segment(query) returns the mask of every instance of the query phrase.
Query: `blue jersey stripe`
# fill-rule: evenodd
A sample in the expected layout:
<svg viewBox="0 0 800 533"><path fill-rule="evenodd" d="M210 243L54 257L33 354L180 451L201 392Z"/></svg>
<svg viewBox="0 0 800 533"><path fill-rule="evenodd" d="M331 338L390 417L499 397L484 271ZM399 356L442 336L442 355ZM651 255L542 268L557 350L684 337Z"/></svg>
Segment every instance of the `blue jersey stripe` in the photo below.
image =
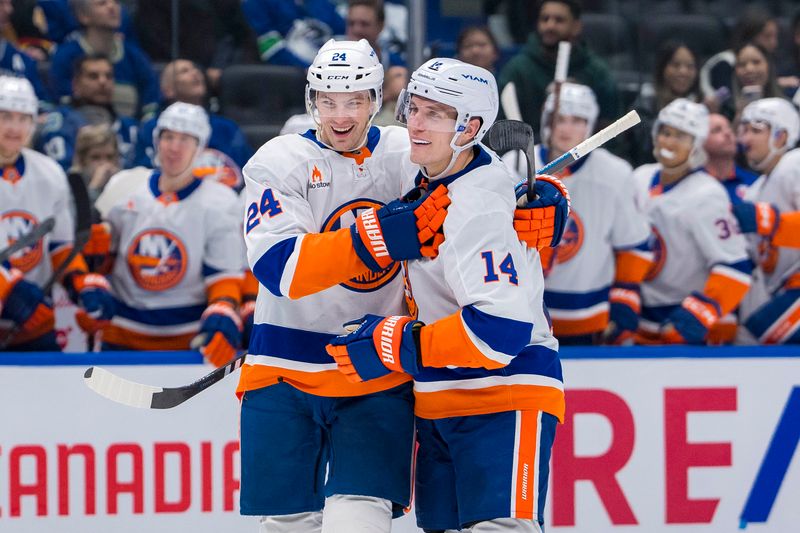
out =
<svg viewBox="0 0 800 533"><path fill-rule="evenodd" d="M532 374L541 375L563 381L561 366L557 352L541 346L530 345L526 347L504 368L493 370L489 370L482 368L424 368L421 372L414 376L415 381L426 382L472 379L490 377L504 377L516 375L528 375Z"/></svg>
<svg viewBox="0 0 800 533"><path fill-rule="evenodd" d="M573 292L561 292L544 290L544 300L547 307L552 309L575 310L585 309L594 305L608 301L610 287L605 287L598 290L583 293Z"/></svg>
<svg viewBox="0 0 800 533"><path fill-rule="evenodd" d="M461 311L464 321L469 329L493 350L509 355L515 355L530 342L533 325L529 323L492 315L481 311L472 305L468 305Z"/></svg>
<svg viewBox="0 0 800 533"><path fill-rule="evenodd" d="M272 294L279 297L283 296L280 290L280 283L288 260L295 248L297 237L292 237L279 242L268 249L256 263L253 268L253 273L260 283L266 287Z"/></svg>
<svg viewBox="0 0 800 533"><path fill-rule="evenodd" d="M142 324L153 326L171 326L189 323L199 320L203 312L207 308L206 304L158 309L140 309L128 306L123 302L116 300L117 310L116 315L123 318Z"/></svg>
<svg viewBox="0 0 800 533"><path fill-rule="evenodd" d="M328 333L321 333L262 323L254 325L249 347L249 353L256 355L266 355L305 363L322 364L329 364L334 362L331 356L325 351L325 347L335 335Z"/></svg>

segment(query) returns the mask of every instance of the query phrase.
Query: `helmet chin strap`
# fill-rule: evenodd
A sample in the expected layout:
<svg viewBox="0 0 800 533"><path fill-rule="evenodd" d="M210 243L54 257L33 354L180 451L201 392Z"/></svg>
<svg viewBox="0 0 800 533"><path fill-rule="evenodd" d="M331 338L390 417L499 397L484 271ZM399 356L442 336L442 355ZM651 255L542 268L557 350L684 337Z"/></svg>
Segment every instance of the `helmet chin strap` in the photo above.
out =
<svg viewBox="0 0 800 533"><path fill-rule="evenodd" d="M453 168L458 157L462 152L475 145L476 143L475 139L463 146L455 145L456 141L463 132L456 132L450 142L450 146L453 150L453 153L448 164L443 171L434 176L430 176L426 168L421 166L421 171L425 177L429 178L429 180L436 180L447 176L448 172Z"/></svg>
<svg viewBox="0 0 800 533"><path fill-rule="evenodd" d="M761 171L769 167L775 159L780 156L786 151L786 147L779 148L775 146L774 140L774 136L770 136L769 143L769 151L766 157L764 157L761 161L757 163L752 165L753 169Z"/></svg>

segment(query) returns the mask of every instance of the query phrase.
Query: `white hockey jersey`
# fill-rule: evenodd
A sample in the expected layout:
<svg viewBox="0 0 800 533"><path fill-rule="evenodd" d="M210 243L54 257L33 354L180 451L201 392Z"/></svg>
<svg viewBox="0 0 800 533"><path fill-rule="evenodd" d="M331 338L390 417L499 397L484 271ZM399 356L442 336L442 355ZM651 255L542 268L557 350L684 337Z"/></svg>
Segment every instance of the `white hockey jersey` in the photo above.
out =
<svg viewBox="0 0 800 533"><path fill-rule="evenodd" d="M628 273L623 270L645 271L651 258L648 246L650 227L646 216L637 204L631 166L601 147L581 159L557 175L570 192L571 210L562 241L556 249L552 268L545 279L545 302L551 317L556 336L585 335L605 330L609 317L609 292L618 274L626 282ZM535 152L535 168L540 168L547 163L547 152L545 146L537 145ZM521 177L526 172L524 156L521 161ZM631 276L640 279L641 274Z"/></svg>
<svg viewBox="0 0 800 533"><path fill-rule="evenodd" d="M408 157L408 136L404 129L392 126L370 128L365 148L352 153L339 153L317 142L314 131L277 137L262 146L244 168L246 190L245 239L250 267L260 284L249 351L253 356L242 369L238 392L269 386L281 379L306 392L324 396L356 396L387 389L409 380L408 376L396 373L365 383L349 383L324 348L333 336L344 333L343 323L370 313L383 316L405 314L400 264L394 263L379 273L368 272L352 250L349 228L361 210L384 205L410 188L417 170ZM362 274L349 279L340 275L360 264Z"/></svg>
<svg viewBox="0 0 800 533"><path fill-rule="evenodd" d="M216 182L198 179L176 193L161 193L158 184L160 173L154 170L147 181L126 196L120 196L109 210L106 218L112 229L112 250L117 253L111 276L111 285L117 301L117 314L103 333L105 342L140 349L187 349L192 336L198 332L200 316L208 305L210 287L223 287L227 283L239 285L242 277L241 207L236 194L226 186Z"/></svg>
<svg viewBox="0 0 800 533"><path fill-rule="evenodd" d="M731 212L729 196L720 182L699 168L674 184L664 188L660 181L660 164L648 164L637 168L634 173L638 195L653 227L654 264L642 286L642 319L639 326L646 332L657 332L660 325L683 300L693 292L700 293L717 302L723 315L735 309L750 283L752 265L747 256L746 243Z"/></svg>
<svg viewBox="0 0 800 533"><path fill-rule="evenodd" d="M19 251L11 257L10 264L24 273L25 279L40 286L47 282L53 271L53 265L69 253L74 239L74 223L70 208L71 197L66 176L60 166L52 159L35 151L24 148L14 165L4 168L0 177L0 247L5 247L30 231L33 226L52 216L56 219L54 229L34 245Z"/></svg>
<svg viewBox="0 0 800 533"><path fill-rule="evenodd" d="M410 261L405 265L409 306L426 325L420 332L423 369L414 378L417 416L431 419L523 409L539 409L563 419L564 410L563 383L556 339L552 336L543 303L544 284L538 252L520 243L512 223L516 200L514 192L515 178L496 155L479 145L474 159L461 172L431 183L430 189L445 183L451 202L443 228L446 239L435 258ZM456 366L466 358L475 363L469 368Z"/></svg>

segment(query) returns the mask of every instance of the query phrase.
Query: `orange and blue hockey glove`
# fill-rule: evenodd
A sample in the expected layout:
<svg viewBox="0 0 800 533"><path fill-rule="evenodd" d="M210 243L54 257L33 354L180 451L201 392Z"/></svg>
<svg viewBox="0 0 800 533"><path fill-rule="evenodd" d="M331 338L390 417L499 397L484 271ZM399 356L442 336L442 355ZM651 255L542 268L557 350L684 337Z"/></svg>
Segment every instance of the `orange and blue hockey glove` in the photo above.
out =
<svg viewBox="0 0 800 533"><path fill-rule="evenodd" d="M740 230L744 233L754 233L771 238L777 230L779 225L780 213L777 207L768 203L759 202L759 203L742 202L732 207L733 213L739 224Z"/></svg>
<svg viewBox="0 0 800 533"><path fill-rule="evenodd" d="M671 312L662 330L665 340L672 342L684 342L690 344L705 344L709 329L717 322L721 315L719 304L713 300L697 292L693 293L684 299L680 306Z"/></svg>
<svg viewBox="0 0 800 533"><path fill-rule="evenodd" d="M601 341L604 344L622 344L632 340L638 327L641 305L640 288L638 284L632 284L617 282L612 287L609 294L610 309L609 314L609 325L603 333Z"/></svg>
<svg viewBox="0 0 800 533"><path fill-rule="evenodd" d="M442 184L436 190L413 201L395 200L378 209L370 208L361 213L351 228L351 235L355 252L368 268L376 272L383 270L395 261L434 257L438 254L438 248L445 239L441 230L447 214L447 208L450 203L446 188Z"/></svg>
<svg viewBox="0 0 800 533"><path fill-rule="evenodd" d="M387 375L392 372L403 372L413 375L419 371L418 342L416 338L423 323L406 316L393 316L385 317L367 314L360 319L344 324L345 328L349 326L359 326L355 330L347 334L335 337L326 347L326 351L334 358L340 370L351 383L366 381Z"/></svg>
<svg viewBox="0 0 800 533"><path fill-rule="evenodd" d="M25 336L29 334L38 333L43 334L54 329L55 323L54 313L52 307L47 301L41 289L36 285L25 280L17 269L6 270L0 266L0 318L13 322L19 326L19 335Z"/></svg>
<svg viewBox="0 0 800 533"><path fill-rule="evenodd" d="M201 326L197 338L202 340L197 347L192 346L200 351L208 361L217 367L223 366L232 359L241 343L242 323L239 315L230 303L219 301L208 306L201 316Z"/></svg>
<svg viewBox="0 0 800 533"><path fill-rule="evenodd" d="M109 284L105 277L99 274L91 273L77 273L70 276L68 284L70 292L79 305L79 309L76 315L76 320L81 329L90 334L94 334L110 322L116 312L116 302L111 293Z"/></svg>
<svg viewBox="0 0 800 533"><path fill-rule="evenodd" d="M552 176L546 175L539 175L533 188L537 198L514 210L514 227L521 241L526 243L528 247L540 250L544 248L557 246L561 240L565 229L570 210L570 199L568 190L560 180ZM518 201L526 197L528 192L527 182L522 182L515 190Z"/></svg>
<svg viewBox="0 0 800 533"><path fill-rule="evenodd" d="M112 240L110 227L108 223L92 224L89 238L82 250L82 254L86 261L92 271L106 273L110 270L111 266L110 262L111 240Z"/></svg>

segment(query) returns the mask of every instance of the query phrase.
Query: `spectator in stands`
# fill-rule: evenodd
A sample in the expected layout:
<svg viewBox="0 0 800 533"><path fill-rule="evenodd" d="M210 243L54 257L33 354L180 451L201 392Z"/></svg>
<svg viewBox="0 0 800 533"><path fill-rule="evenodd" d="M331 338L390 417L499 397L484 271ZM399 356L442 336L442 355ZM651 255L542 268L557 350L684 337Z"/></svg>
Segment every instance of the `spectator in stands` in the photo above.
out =
<svg viewBox="0 0 800 533"><path fill-rule="evenodd" d="M617 88L606 63L591 51L579 39L581 31L581 3L577 0L542 0L539 5L536 28L530 35L527 43L521 52L513 57L501 71L499 82L501 92L507 83L514 83L523 120L532 125L535 132L540 130L540 116L548 85L553 79L559 41L571 41L572 48L567 76L576 82L590 86L596 95L600 110L599 127L619 117L621 105Z"/></svg>
<svg viewBox="0 0 800 533"><path fill-rule="evenodd" d="M373 120L374 125L387 125L395 123L394 108L400 93L406 86L409 74L405 62L400 55L393 52L383 46L380 37L384 27L385 15L383 0L349 0L346 22L347 31L346 36L347 40L357 41L361 39L366 39L377 54L384 68L383 104L379 113Z"/></svg>
<svg viewBox="0 0 800 533"><path fill-rule="evenodd" d="M488 27L484 26L470 26L461 31L457 39L456 46L456 58L462 61L482 67L494 74L496 73L496 64L499 57L499 46L494 36Z"/></svg>
<svg viewBox="0 0 800 533"><path fill-rule="evenodd" d="M207 146L197 160L198 165L203 167L201 173L208 177L212 177L238 190L243 186L241 169L254 152L238 125L229 119L217 114L209 113L211 128L211 135ZM183 102L207 108L208 102L208 94L206 80L202 71L191 60L179 59L168 64L164 69L161 76L161 90L167 105L177 102ZM148 167L154 166L154 144L153 132L157 124L157 118L152 118L142 124L136 147L135 164Z"/></svg>
<svg viewBox="0 0 800 533"><path fill-rule="evenodd" d="M90 200L94 203L112 176L120 171L120 153L118 149L118 136L107 124L85 125L79 129L76 140L73 160L69 172L78 172L83 176L90 196Z"/></svg>
<svg viewBox="0 0 800 533"><path fill-rule="evenodd" d="M727 117L718 113L711 113L709 117L709 133L704 146L707 156L705 167L706 172L718 179L726 189L733 205L741 202L746 190L756 179L757 175L737 164L736 159L737 149L736 136Z"/></svg>
<svg viewBox="0 0 800 533"><path fill-rule="evenodd" d="M53 58L50 74L50 82L57 98L63 102L68 100L71 93L71 82L75 59L85 55L95 53L102 53L111 59L114 67L115 81L113 99L113 107L119 115L132 117L149 115L157 110L159 99L158 83L149 59L140 48L119 32L121 20L119 0L71 0L71 4L75 16L83 28L71 38L60 45Z"/></svg>
<svg viewBox="0 0 800 533"><path fill-rule="evenodd" d="M117 137L117 145L122 158L121 163L125 169L133 166L138 127L138 123L130 117L118 116L112 106L112 100L114 84L114 68L107 56L97 53L92 53L78 58L75 63L72 81L72 98L69 104L62 105L46 116L41 132L36 141L36 149L45 153L57 161L66 170L72 165L78 132L84 126L91 124L102 124L112 129Z"/></svg>
<svg viewBox="0 0 800 533"><path fill-rule="evenodd" d="M296 66L307 68L321 46L331 38L345 33L346 29L345 20L337 12L335 3L331 0L297 0L290 2L283 0L243 0L242 9L247 21L256 33L258 50L261 60L269 64Z"/></svg>
<svg viewBox="0 0 800 533"><path fill-rule="evenodd" d="M686 98L695 102L699 101L699 88L696 55L685 42L671 40L662 44L656 52L655 67L652 84L643 84L639 95L633 105L642 119L642 124L631 130L632 149L631 157L635 165L654 162L651 128L660 110L676 98Z"/></svg>
<svg viewBox="0 0 800 533"><path fill-rule="evenodd" d="M15 46L8 38L14 36L13 29L10 25L10 20L14 7L11 0L0 0L0 74L27 78L33 86L40 104L50 100L50 96L41 81L35 60Z"/></svg>
<svg viewBox="0 0 800 533"><path fill-rule="evenodd" d="M36 20L39 16L38 12L34 17L34 21L44 35L51 43L60 44L73 32L81 28L70 6L70 0L36 0L37 8L41 9L44 21ZM127 40L137 43L137 36L127 9L123 4L121 11L121 23L120 30Z"/></svg>
<svg viewBox="0 0 800 533"><path fill-rule="evenodd" d="M736 124L743 108L750 103L763 98L785 96L782 90L777 84L774 64L767 50L755 42L741 44L735 51L735 67L732 85L732 97L724 102L719 111Z"/></svg>
<svg viewBox="0 0 800 533"><path fill-rule="evenodd" d="M733 89L734 68L736 61L736 50L740 49L745 43L754 42L767 51L767 55L771 57L775 52L778 46L778 27L777 22L770 12L763 7L755 5L747 8L737 22L732 35L730 49L722 51L708 59L700 70L700 86L704 97L713 109L717 109L731 96Z"/></svg>
<svg viewBox="0 0 800 533"><path fill-rule="evenodd" d="M255 39L242 14L241 0L181 0L177 3L179 16L177 24L179 57L193 61L204 70L212 90L216 91L224 67L230 64L257 62ZM143 48L153 61L164 63L174 60L170 39L164 37L172 33L172 3L161 0L139 0L135 18L136 28Z"/></svg>
<svg viewBox="0 0 800 533"><path fill-rule="evenodd" d="M4 17L6 9L12 9L10 16L10 24L2 28L3 36L36 61L47 60L54 44L46 36L47 27L44 14L41 7L33 0L17 2L12 7L12 0L1 0L0 5L0 18Z"/></svg>

